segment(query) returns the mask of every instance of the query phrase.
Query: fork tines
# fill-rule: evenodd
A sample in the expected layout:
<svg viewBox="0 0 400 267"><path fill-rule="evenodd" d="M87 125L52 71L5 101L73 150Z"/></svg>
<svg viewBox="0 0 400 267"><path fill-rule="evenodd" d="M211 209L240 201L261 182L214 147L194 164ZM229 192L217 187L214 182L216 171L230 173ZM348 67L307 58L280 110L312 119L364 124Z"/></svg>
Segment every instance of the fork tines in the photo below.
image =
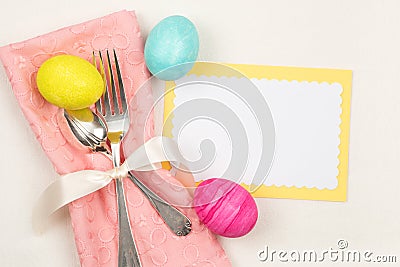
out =
<svg viewBox="0 0 400 267"><path fill-rule="evenodd" d="M96 110L102 114L103 116L123 114L126 110L127 106L125 92L121 74L120 67L117 57L115 49L113 49L113 62L110 56L109 50L103 51L93 52L93 62L94 66L98 69L103 78L105 88L104 93L101 99L96 102Z"/></svg>

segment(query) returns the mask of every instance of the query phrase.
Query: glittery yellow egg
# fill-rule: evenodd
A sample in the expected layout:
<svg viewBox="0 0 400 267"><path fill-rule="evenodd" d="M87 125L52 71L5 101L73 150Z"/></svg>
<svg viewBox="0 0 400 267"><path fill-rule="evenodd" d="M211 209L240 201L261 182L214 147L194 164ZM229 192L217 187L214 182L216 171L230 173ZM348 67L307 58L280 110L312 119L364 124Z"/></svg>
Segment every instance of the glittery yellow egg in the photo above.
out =
<svg viewBox="0 0 400 267"><path fill-rule="evenodd" d="M94 103L100 98L104 91L104 83L102 77L95 67L87 61L79 57L70 55L60 55L51 58L44 62L39 69L37 75L37 84L39 91L47 101L59 107L70 110L76 110L86 108Z"/></svg>

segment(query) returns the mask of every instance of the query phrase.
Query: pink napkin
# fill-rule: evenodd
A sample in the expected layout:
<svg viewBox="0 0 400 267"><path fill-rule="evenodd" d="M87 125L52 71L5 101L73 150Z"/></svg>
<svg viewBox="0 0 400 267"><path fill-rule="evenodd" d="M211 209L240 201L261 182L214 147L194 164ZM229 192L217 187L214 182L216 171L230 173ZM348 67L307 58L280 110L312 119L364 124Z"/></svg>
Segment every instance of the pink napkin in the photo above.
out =
<svg viewBox="0 0 400 267"><path fill-rule="evenodd" d="M40 144L60 175L85 169L107 170L112 168L112 162L100 153L93 153L77 141L70 130L63 116L63 110L46 102L38 92L36 85L36 73L41 64L47 59L58 54L71 54L90 60L92 50L103 50L109 48L115 48L118 54L128 98L132 99L138 89L149 77L143 58L143 42L134 12L122 11L104 17L66 28L22 42L13 44L0 48L0 57L4 65L15 95ZM200 223L193 209L189 208L182 209L193 222L193 231L185 237L177 237L169 230L145 197L130 181L126 179L125 188L132 229L143 266L230 266L230 263L215 236ZM104 188L71 203L69 207L77 249L82 266L117 266L118 229L116 207L115 184L113 182ZM134 149L153 136L153 122L145 124L145 112L152 103L151 88L140 89L140 99L131 101L131 128L135 129L128 140L130 148ZM164 191L183 191L179 183L166 169L140 174L142 178L151 181ZM190 202L190 196L180 192L186 199Z"/></svg>

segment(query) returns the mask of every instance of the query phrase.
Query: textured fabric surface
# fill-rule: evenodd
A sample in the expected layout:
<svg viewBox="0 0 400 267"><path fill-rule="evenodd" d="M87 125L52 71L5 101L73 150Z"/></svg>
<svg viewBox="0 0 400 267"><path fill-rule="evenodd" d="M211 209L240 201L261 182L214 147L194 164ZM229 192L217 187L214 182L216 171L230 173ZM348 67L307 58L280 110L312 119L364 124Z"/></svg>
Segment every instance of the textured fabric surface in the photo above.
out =
<svg viewBox="0 0 400 267"><path fill-rule="evenodd" d="M99 153L93 153L77 141L70 130L63 116L63 110L46 102L37 90L35 78L38 68L46 59L59 54L72 54L91 61L92 50L102 50L114 47L118 53L128 97L130 101L131 130L125 141L131 151L153 136L153 125L152 116L148 116L148 111L153 102L150 87L141 87L138 97L133 97L149 76L144 62L143 53L143 42L134 12L122 11L104 17L66 28L22 42L0 47L0 55L16 97L24 114L43 149L59 174L64 174L85 169L107 170L112 168L111 160ZM231 266L229 261L215 236L200 223L192 208L181 209L192 219L193 231L186 237L177 237L169 230L144 196L130 181L126 179L125 190L132 229L141 259L144 266ZM117 266L118 229L116 207L115 185L113 182L104 188L71 203L69 207L77 249L82 266ZM176 179L166 170L161 170L137 174L142 179L152 183L158 193L162 195L176 197L182 202L191 202L190 197Z"/></svg>

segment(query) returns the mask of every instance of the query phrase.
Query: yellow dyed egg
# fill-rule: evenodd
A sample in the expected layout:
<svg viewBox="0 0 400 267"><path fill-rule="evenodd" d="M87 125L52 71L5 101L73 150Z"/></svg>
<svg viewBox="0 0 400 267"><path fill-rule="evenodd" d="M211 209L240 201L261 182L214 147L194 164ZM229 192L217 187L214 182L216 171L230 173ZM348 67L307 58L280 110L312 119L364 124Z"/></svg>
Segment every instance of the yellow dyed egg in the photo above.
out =
<svg viewBox="0 0 400 267"><path fill-rule="evenodd" d="M76 110L88 107L97 101L103 93L105 88L102 77L95 67L87 61L79 57L70 55L59 55L49 59L42 64L38 71L36 80L39 91L47 101L59 107L69 110Z"/></svg>

